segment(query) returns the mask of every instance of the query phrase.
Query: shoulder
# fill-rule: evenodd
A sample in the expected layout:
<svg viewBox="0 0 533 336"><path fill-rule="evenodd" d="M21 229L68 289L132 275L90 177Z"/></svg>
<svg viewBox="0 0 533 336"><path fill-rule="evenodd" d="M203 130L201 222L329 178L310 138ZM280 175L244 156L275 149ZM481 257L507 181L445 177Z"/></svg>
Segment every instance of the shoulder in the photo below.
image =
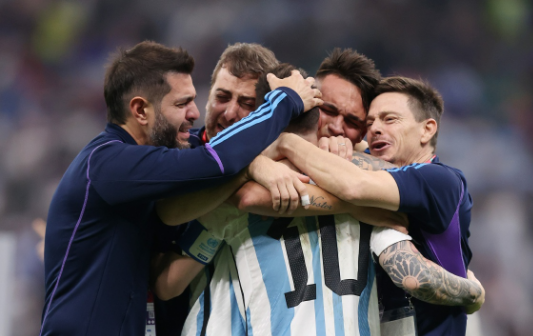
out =
<svg viewBox="0 0 533 336"><path fill-rule="evenodd" d="M419 183L427 184L436 187L442 187L447 188L447 186L452 186L460 184L461 180L460 171L439 163L417 163L402 167L390 169L387 170L394 178L397 182L405 180L407 182L419 181Z"/></svg>

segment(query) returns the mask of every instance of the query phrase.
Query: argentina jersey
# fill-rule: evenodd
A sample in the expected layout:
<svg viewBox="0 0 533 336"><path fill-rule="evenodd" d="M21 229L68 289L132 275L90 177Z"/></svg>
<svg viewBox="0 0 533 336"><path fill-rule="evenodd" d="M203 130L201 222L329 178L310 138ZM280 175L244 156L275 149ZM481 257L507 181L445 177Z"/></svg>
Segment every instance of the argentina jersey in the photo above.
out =
<svg viewBox="0 0 533 336"><path fill-rule="evenodd" d="M218 274L194 304L182 335L379 335L379 315L373 262L370 256L371 245L376 241L384 248L398 241L410 238L374 238L372 227L358 222L348 215L270 219L264 220L259 216L243 213L228 205L222 206L199 219L212 234L226 241L227 247L214 261L214 274ZM222 303L232 317L219 318L216 307ZM206 320L205 306L210 306L211 314ZM210 300L206 303L205 292L209 292ZM241 324L235 322L241 318ZM385 237L381 234L374 237Z"/></svg>

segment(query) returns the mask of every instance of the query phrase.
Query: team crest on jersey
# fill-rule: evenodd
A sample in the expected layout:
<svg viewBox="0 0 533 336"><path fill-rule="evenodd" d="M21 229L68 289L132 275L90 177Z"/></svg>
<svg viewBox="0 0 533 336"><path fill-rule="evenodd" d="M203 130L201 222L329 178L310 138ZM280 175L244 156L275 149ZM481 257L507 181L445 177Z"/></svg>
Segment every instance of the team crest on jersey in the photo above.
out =
<svg viewBox="0 0 533 336"><path fill-rule="evenodd" d="M212 248L215 248L219 245L219 241L215 239L210 238L209 240L208 238L207 245Z"/></svg>

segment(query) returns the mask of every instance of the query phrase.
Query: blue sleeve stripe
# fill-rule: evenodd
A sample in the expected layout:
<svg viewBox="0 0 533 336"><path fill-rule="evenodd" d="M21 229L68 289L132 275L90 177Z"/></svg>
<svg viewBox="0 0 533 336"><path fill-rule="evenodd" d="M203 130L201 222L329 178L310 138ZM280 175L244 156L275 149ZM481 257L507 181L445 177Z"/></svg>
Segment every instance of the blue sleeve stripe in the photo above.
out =
<svg viewBox="0 0 533 336"><path fill-rule="evenodd" d="M214 147L219 144L223 142L232 136L237 133L272 117L273 112L281 100L282 100L287 96L285 92L280 91L281 93L272 104L269 110L265 103L261 108L254 112L249 115L222 132L210 141L211 146Z"/></svg>
<svg viewBox="0 0 533 336"><path fill-rule="evenodd" d="M241 125L245 124L250 121L257 117L269 112L269 105L270 107L269 101L272 101L273 99L267 101L256 110L252 112L241 120L230 126L213 137L210 142L214 142L217 139L222 137L233 129L238 127ZM269 98L272 96L280 96L283 92L279 90L275 90L277 91L272 91L267 94L266 97Z"/></svg>
<svg viewBox="0 0 533 336"><path fill-rule="evenodd" d="M212 143L216 141L232 130L241 126L249 122L255 118L269 112L269 108L270 104L267 100L263 105L260 106L257 110L252 112L247 116L238 122L223 130L213 137L210 142ZM272 96L278 96L284 93L279 90L275 90L277 91L272 91L266 95L266 98L270 98Z"/></svg>
<svg viewBox="0 0 533 336"><path fill-rule="evenodd" d="M428 164L426 163L414 163L403 167L387 169L386 171L391 172L405 171L410 168L418 169Z"/></svg>

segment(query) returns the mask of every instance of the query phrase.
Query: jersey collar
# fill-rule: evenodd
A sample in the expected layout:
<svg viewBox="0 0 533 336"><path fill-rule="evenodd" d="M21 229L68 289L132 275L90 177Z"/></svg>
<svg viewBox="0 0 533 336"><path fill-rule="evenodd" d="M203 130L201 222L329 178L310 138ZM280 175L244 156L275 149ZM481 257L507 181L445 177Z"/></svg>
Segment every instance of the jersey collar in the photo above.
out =
<svg viewBox="0 0 533 336"><path fill-rule="evenodd" d="M126 143L134 145L137 145L137 143L129 133L124 129L118 125L113 123L107 123L105 130L106 132L111 133L116 135L122 140Z"/></svg>

